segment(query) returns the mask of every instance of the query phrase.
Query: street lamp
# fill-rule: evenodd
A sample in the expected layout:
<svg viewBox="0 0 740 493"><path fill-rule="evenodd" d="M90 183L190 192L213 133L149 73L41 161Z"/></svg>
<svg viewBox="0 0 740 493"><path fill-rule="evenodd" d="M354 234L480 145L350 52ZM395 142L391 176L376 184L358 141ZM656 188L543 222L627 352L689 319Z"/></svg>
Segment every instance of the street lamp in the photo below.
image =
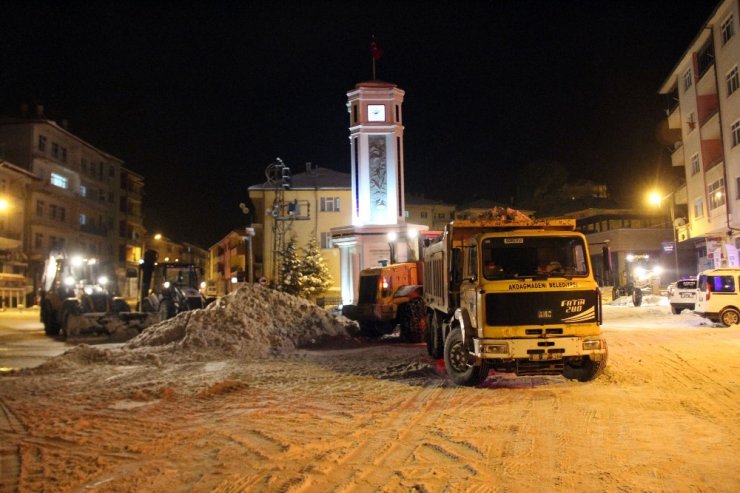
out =
<svg viewBox="0 0 740 493"><path fill-rule="evenodd" d="M239 206L242 212L247 218L247 225L245 229L247 248L248 252L245 258L245 270L247 270L247 280L250 285L254 283L253 274L253 256L252 239L256 233L252 226L251 217L249 216L250 210L244 203L240 203Z"/></svg>
<svg viewBox="0 0 740 493"><path fill-rule="evenodd" d="M676 279L680 278L679 273L678 248L678 244L675 223L675 191L668 194L662 197L660 193L655 191L650 194L649 199L650 202L660 208L663 201L671 196L670 211L671 228L673 235L673 249Z"/></svg>

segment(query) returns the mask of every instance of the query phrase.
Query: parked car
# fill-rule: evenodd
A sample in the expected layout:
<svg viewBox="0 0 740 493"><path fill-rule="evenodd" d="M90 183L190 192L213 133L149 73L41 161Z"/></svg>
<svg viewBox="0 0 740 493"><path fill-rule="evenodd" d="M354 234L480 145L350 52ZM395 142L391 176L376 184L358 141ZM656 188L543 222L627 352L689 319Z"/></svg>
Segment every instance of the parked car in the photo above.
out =
<svg viewBox="0 0 740 493"><path fill-rule="evenodd" d="M697 290L698 282L696 278L692 277L693 278L682 279L669 285L667 290L672 313L675 314L680 314L684 309L694 310L697 297Z"/></svg>
<svg viewBox="0 0 740 493"><path fill-rule="evenodd" d="M726 327L740 323L740 268L721 268L703 271L699 275L695 313L716 323L720 323Z"/></svg>

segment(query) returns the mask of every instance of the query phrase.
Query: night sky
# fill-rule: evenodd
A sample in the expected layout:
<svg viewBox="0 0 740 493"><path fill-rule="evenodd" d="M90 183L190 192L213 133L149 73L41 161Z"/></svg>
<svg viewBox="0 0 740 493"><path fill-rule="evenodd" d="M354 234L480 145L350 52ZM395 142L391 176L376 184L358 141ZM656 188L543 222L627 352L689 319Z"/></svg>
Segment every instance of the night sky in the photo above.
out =
<svg viewBox="0 0 740 493"><path fill-rule="evenodd" d="M238 204L246 199L248 186L264 182L264 168L279 157L297 173L305 170L305 163L350 172L346 93L358 82L373 79L369 43L374 33L384 52L377 65L377 79L395 83L406 92L404 107L406 191L454 203L476 197L508 202L521 179L518 169L534 161L558 162L569 172L569 180L590 179L606 183L615 197L627 199L651 183L672 181L682 171L673 169L659 130L668 102L656 93L718 3L714 1L448 1L420 2L274 2L3 2L0 35L0 112L15 116L21 103L42 103L50 120L67 120L71 132L124 161L127 167L145 176L145 226L173 238L208 247L245 221Z"/></svg>

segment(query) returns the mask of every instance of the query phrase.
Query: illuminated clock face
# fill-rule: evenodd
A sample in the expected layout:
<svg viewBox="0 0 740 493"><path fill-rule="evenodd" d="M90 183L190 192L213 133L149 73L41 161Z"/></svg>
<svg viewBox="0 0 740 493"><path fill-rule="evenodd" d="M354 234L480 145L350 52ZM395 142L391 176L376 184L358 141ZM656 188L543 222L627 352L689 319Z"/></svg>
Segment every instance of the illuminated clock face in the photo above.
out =
<svg viewBox="0 0 740 493"><path fill-rule="evenodd" d="M368 105L368 121L374 122L385 121L385 105L374 105L370 104L372 105Z"/></svg>

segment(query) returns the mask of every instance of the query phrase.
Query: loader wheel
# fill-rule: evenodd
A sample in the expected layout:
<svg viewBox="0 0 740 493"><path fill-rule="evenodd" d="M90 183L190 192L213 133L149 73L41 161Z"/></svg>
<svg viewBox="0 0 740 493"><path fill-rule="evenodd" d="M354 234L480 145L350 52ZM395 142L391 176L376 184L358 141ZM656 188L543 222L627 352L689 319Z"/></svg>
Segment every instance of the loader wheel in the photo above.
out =
<svg viewBox="0 0 740 493"><path fill-rule="evenodd" d="M720 313L720 320L722 324L726 327L740 323L740 312L733 308L724 308Z"/></svg>
<svg viewBox="0 0 740 493"><path fill-rule="evenodd" d="M160 320L166 320L175 316L175 308L171 301L167 300L161 300L159 307Z"/></svg>
<svg viewBox="0 0 740 493"><path fill-rule="evenodd" d="M54 317L54 313L51 304L48 300L44 300L41 306L41 319L43 324L46 335L53 336L58 336L60 329L60 325L56 321Z"/></svg>
<svg viewBox="0 0 740 493"><path fill-rule="evenodd" d="M435 359L439 359L443 357L444 350L444 346L442 334L442 328L438 320L436 312L432 310L427 316L427 330L425 335L428 354Z"/></svg>
<svg viewBox="0 0 740 493"><path fill-rule="evenodd" d="M427 326L426 319L424 315L424 304L419 298L408 302L400 306L398 318L399 319L401 340L406 342L417 343L422 342L426 326Z"/></svg>
<svg viewBox="0 0 740 493"><path fill-rule="evenodd" d="M477 386L487 378L489 371L488 363L482 359L477 367L474 364L473 358L468 352L467 348L465 348L461 329L458 327L452 330L445 341L444 350L444 361L447 372L455 384L466 386Z"/></svg>
<svg viewBox="0 0 740 493"><path fill-rule="evenodd" d="M641 306L643 296L642 292L640 288L634 288L632 295L633 303L634 306L637 307Z"/></svg>

